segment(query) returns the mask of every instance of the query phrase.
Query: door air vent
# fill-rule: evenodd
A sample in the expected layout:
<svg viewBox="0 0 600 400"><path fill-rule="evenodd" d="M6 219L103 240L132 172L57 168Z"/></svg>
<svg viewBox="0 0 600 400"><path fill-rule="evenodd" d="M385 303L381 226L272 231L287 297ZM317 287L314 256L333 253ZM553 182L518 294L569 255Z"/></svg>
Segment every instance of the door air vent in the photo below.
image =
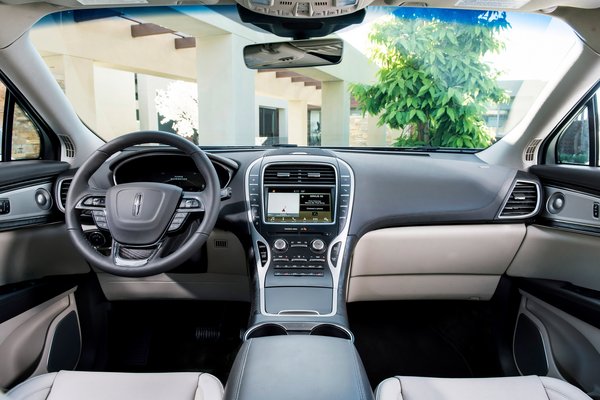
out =
<svg viewBox="0 0 600 400"><path fill-rule="evenodd" d="M336 181L336 175L333 166L321 164L274 164L266 167L264 174L264 184L308 184L335 185Z"/></svg>
<svg viewBox="0 0 600 400"><path fill-rule="evenodd" d="M508 199L504 205L500 214L499 218L507 219L510 218L527 218L533 216L539 210L540 198L540 190L538 185L534 182L522 181L517 181L514 186Z"/></svg>
<svg viewBox="0 0 600 400"><path fill-rule="evenodd" d="M539 144L541 143L542 139L534 139L526 146L524 157L525 161L530 162L534 161L535 153Z"/></svg>
<svg viewBox="0 0 600 400"><path fill-rule="evenodd" d="M69 136L65 135L59 135L59 136L64 148L64 153L65 157L70 158L74 158L76 153L75 150L75 146L73 142Z"/></svg>
<svg viewBox="0 0 600 400"><path fill-rule="evenodd" d="M58 200L57 205L60 211L65 212L66 201L69 188L71 184L72 180L72 178L65 178L67 179L63 179L58 182L57 194Z"/></svg>

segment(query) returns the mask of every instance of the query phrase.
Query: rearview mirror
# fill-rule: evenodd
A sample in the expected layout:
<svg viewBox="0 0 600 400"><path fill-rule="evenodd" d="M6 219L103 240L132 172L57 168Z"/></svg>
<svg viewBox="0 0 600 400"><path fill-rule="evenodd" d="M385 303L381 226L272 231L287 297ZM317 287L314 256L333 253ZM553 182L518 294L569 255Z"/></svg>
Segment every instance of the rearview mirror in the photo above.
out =
<svg viewBox="0 0 600 400"><path fill-rule="evenodd" d="M244 58L246 66L251 69L297 68L300 67L309 67L338 64L342 60L343 45L343 41L340 39L323 39L268 43L249 45L244 48Z"/></svg>

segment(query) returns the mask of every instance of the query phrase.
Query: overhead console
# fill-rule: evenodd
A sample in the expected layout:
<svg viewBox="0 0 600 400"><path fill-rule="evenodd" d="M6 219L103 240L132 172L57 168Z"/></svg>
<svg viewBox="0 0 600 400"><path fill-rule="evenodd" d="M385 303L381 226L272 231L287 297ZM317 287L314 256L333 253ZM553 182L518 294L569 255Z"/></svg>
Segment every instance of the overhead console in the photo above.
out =
<svg viewBox="0 0 600 400"><path fill-rule="evenodd" d="M323 316L334 315L338 309L336 295L340 277L341 259L344 249L352 207L354 179L352 171L346 163L333 156L321 155L303 154L267 155L251 164L246 173L246 196L249 206L248 218L251 225L259 287L260 312L265 315L276 316Z"/></svg>

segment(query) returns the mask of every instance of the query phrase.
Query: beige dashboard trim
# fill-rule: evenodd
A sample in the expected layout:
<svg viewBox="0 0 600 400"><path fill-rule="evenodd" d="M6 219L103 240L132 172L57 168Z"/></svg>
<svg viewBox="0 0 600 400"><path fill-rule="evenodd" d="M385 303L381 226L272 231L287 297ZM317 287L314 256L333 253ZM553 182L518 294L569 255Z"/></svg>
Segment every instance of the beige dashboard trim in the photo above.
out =
<svg viewBox="0 0 600 400"><path fill-rule="evenodd" d="M500 277L496 275L439 275L402 275L380 276L367 276L355 277L350 280L347 302L363 301L394 300L490 300L498 284Z"/></svg>
<svg viewBox="0 0 600 400"><path fill-rule="evenodd" d="M391 228L372 231L363 236L358 242L353 255L347 297L348 301L392 300L405 299L489 299L495 291L500 276L505 273L524 239L526 230L525 224L514 224L433 226Z"/></svg>

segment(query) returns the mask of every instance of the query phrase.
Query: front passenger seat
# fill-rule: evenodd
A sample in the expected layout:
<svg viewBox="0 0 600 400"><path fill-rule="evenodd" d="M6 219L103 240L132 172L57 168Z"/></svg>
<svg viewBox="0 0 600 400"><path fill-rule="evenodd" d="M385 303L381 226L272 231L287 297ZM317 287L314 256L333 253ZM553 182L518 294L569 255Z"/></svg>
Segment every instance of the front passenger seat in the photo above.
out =
<svg viewBox="0 0 600 400"><path fill-rule="evenodd" d="M591 398L579 389L569 383L553 378L533 376L506 377L500 378L437 378L415 377L402 377L398 376L383 381L376 389L376 400L477 400L481 399L492 400L591 400Z"/></svg>
<svg viewBox="0 0 600 400"><path fill-rule="evenodd" d="M119 373L97 372L63 371L56 373L45 374L27 380L14 388L6 394L5 400L166 400L221 400L223 396L223 386L217 378L207 373Z"/></svg>

